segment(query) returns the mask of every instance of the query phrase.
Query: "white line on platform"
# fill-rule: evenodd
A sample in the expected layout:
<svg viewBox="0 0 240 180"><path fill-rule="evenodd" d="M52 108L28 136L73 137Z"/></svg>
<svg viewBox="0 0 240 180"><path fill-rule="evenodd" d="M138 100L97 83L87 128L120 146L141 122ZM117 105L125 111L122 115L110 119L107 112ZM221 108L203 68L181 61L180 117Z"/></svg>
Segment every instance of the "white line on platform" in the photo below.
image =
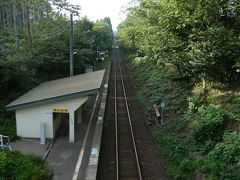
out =
<svg viewBox="0 0 240 180"><path fill-rule="evenodd" d="M83 145L80 151L78 159L74 172L72 179L73 180L77 180L78 174L80 169L81 163L82 165L83 156L85 149L85 148L89 134L91 125L93 120L93 118L95 111L97 103L99 97L99 93L98 93L95 101L94 104L93 110L91 114L90 121L88 125L87 131L84 138Z"/></svg>

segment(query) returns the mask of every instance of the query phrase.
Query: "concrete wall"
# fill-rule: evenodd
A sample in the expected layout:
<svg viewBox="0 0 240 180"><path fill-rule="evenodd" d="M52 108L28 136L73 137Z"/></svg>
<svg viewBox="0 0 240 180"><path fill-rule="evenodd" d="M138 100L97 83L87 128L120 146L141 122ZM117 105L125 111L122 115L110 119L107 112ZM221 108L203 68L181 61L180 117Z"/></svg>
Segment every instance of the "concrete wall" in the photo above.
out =
<svg viewBox="0 0 240 180"><path fill-rule="evenodd" d="M53 138L54 136L54 132L56 128L57 127L53 128L53 109L68 109L69 113L72 113L88 100L88 97L78 97L80 98L76 98L68 100L60 101L39 106L32 106L34 107L18 110L16 112L16 119L17 131L17 135L24 138L39 138L40 136L40 122L43 122L45 125L45 132L46 138ZM55 124L56 125L59 123Z"/></svg>

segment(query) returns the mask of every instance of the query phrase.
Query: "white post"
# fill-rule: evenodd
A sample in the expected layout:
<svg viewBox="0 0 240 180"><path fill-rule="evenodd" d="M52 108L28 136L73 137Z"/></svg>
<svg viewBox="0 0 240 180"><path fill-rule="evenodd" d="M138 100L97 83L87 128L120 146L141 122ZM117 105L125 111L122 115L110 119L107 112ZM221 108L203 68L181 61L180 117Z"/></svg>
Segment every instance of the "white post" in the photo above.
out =
<svg viewBox="0 0 240 180"><path fill-rule="evenodd" d="M42 122L40 122L40 144L45 144L46 142L45 134L45 130L44 123Z"/></svg>
<svg viewBox="0 0 240 180"><path fill-rule="evenodd" d="M69 115L69 141L70 143L74 143L75 141L75 131L74 133L75 129L75 123L74 112L70 112Z"/></svg>

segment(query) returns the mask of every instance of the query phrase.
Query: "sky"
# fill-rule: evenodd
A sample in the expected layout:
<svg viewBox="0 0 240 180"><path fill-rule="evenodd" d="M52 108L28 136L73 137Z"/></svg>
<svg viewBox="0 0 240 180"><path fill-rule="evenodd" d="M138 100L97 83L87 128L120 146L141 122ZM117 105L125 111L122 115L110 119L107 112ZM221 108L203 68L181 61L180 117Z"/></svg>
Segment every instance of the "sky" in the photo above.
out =
<svg viewBox="0 0 240 180"><path fill-rule="evenodd" d="M69 0L70 3L75 5L79 5L81 6L81 10L80 15L81 17L86 15L90 20L95 21L99 19L103 19L105 17L110 17L113 28L113 30L116 30L119 23L124 20L125 17L123 12L122 14L122 12L127 6L131 1L132 0Z"/></svg>

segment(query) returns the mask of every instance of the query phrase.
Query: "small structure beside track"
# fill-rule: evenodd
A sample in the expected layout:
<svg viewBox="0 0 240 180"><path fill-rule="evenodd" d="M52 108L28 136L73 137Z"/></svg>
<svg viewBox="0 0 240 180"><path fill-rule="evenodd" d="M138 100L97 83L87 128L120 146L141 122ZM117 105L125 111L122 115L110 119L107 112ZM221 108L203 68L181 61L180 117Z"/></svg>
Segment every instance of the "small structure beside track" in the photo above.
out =
<svg viewBox="0 0 240 180"><path fill-rule="evenodd" d="M7 110L12 110L16 111L16 121L17 135L23 138L43 138L47 138L51 139L55 137L57 130L61 125L61 124L65 123L69 133L69 142L75 142L75 129L76 125L82 123L82 106L88 101L89 97L97 94L102 86L102 82L104 78L105 70L98 71L82 74L60 79L45 82L36 87L9 104L6 107Z"/></svg>

